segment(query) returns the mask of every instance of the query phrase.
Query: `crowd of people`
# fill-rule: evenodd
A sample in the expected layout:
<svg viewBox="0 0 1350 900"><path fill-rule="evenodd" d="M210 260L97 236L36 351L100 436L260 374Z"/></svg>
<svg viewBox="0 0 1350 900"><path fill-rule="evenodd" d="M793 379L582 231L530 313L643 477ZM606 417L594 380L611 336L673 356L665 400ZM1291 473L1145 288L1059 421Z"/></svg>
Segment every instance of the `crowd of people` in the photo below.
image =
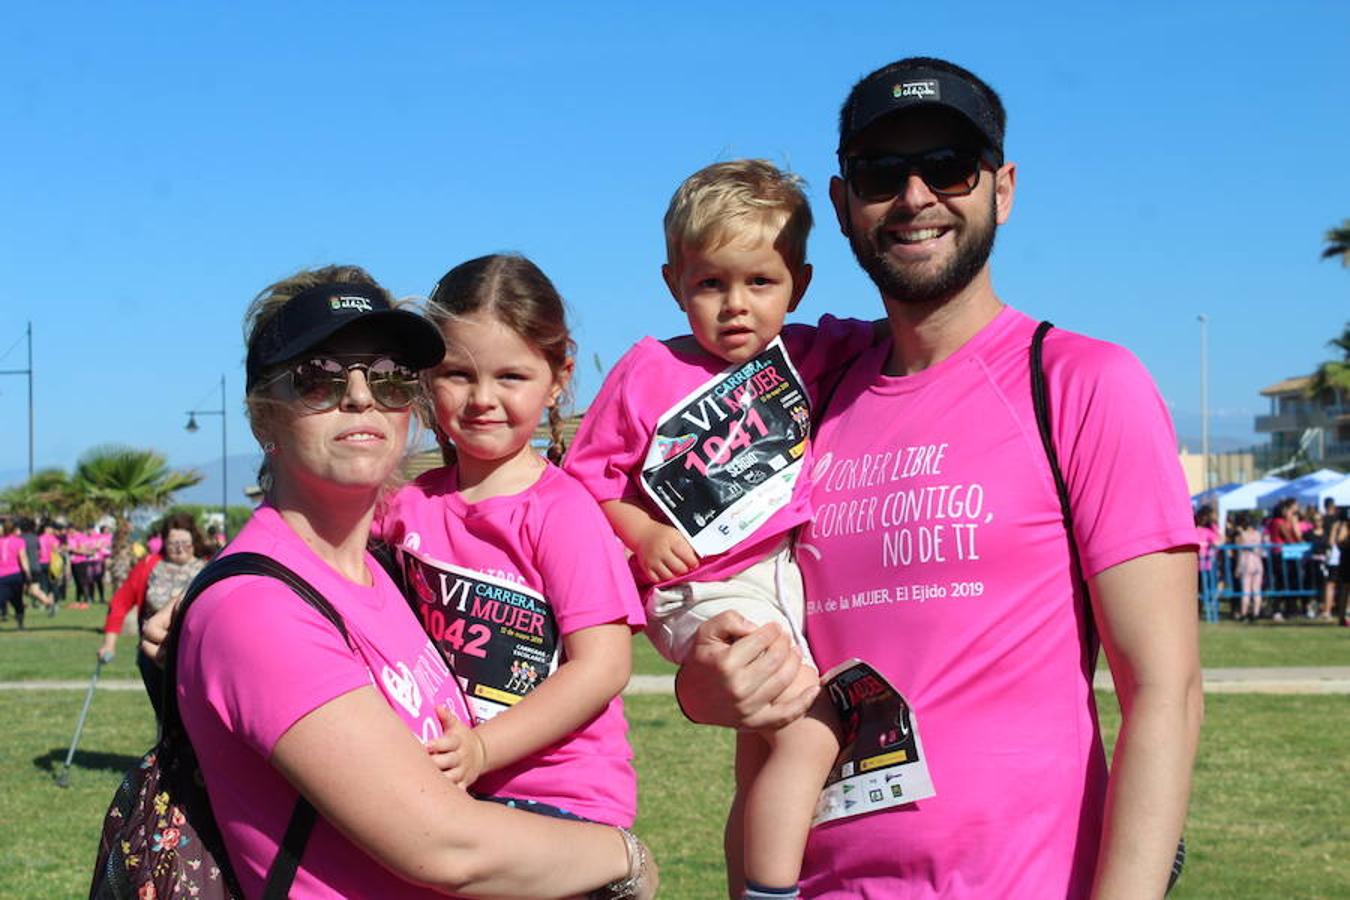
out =
<svg viewBox="0 0 1350 900"><path fill-rule="evenodd" d="M74 585L74 599L69 603L72 609L87 609L93 603L106 603L109 578L106 564L111 555L112 539L111 526L72 527L64 518L45 519L19 516L0 521L0 622L7 622L12 616L18 629L25 629L27 609L34 607L54 616Z"/></svg>
<svg viewBox="0 0 1350 900"><path fill-rule="evenodd" d="M156 547L115 593L100 654L110 654L127 611L141 610L140 670L153 699L164 677L193 745L232 871L247 897L264 892L303 797L319 814L288 886L289 896L654 897L658 865L633 831L638 792L622 699L636 630L679 666L676 697L689 719L738 730L725 848L728 894L747 898L1161 896L1174 876L1202 710L1193 590L1197 544L1166 408L1143 367L1123 348L1065 331L1049 331L996 296L989 261L996 232L1011 217L1018 170L1004 158L1005 111L996 91L973 73L945 60L914 56L859 79L843 103L830 197L837 224L883 301L876 323L822 318L816 327L783 325L808 292L811 212L799 179L759 160L716 163L685 179L667 208L664 284L688 320L689 334L638 342L608 377L570 449L560 435L575 353L559 291L529 259L503 253L462 262L440 278L422 313L404 307L357 265L305 270L263 289L247 311L246 413L265 458L262 506L215 560L250 551L280 563L326 598L332 618L271 577L234 574L179 602L207 553L190 521L165 520ZM917 734L910 757L932 789L910 798L895 784L890 807L813 824L820 785L839 752L865 752L842 690L821 690L821 675L858 656L897 693L883 742ZM1109 658L1124 719L1108 773L1091 680L1099 640ZM395 476L417 415L434 431L445 465L401 486ZM541 417L553 426L546 453L531 441ZM159 674L166 643L177 665Z"/></svg>
<svg viewBox="0 0 1350 900"><path fill-rule="evenodd" d="M1251 623L1265 619L1278 623L1294 619L1322 619L1347 627L1347 596L1350 592L1350 510L1339 508L1333 499L1327 499L1320 510L1315 506L1300 506L1295 498L1282 499L1267 515L1250 509L1231 513L1221 533L1213 505L1202 505L1195 514L1199 552L1201 614L1210 622L1220 619L1223 599L1230 600L1229 616L1236 621Z"/></svg>

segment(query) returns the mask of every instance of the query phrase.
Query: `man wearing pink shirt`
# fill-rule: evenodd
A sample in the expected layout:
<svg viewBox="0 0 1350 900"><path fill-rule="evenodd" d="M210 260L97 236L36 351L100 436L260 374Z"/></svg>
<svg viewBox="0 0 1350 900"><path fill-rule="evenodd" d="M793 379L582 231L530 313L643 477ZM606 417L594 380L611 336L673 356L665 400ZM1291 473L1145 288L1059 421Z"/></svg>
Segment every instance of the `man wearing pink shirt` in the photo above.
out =
<svg viewBox="0 0 1350 900"><path fill-rule="evenodd" d="M1032 406L1029 352L1036 321L1004 305L994 291L988 262L996 230L1012 213L1017 168L1003 159L1004 109L995 92L973 74L941 59L911 58L883 67L854 85L840 116L840 174L829 189L841 229L883 298L893 340L857 357L820 416L813 481L814 519L800 531L798 555L808 593L807 639L822 671L855 655L870 662L907 697L917 721L936 796L879 812L816 827L803 864L803 897L1159 897L1165 888L1185 814L1202 707L1194 607L1195 537L1170 419L1150 379L1133 355L1116 346L1055 329L1045 340L1044 358L1052 437L1071 502L1074 534L1068 536ZM799 716L813 695L788 689L800 665L782 636L727 614L703 625L678 680L679 701L695 721L759 728ZM1109 779L1093 700L1094 631L1106 649L1124 715ZM1079 596L1070 540L1078 553L1091 598Z"/></svg>

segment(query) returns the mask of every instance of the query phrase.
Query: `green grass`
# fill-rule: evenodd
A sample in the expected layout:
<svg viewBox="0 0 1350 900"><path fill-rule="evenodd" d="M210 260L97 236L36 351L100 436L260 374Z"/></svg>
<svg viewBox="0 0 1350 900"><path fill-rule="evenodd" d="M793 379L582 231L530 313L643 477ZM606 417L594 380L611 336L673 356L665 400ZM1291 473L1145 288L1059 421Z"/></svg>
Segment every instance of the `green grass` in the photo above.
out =
<svg viewBox="0 0 1350 900"><path fill-rule="evenodd" d="M1200 625L1201 663L1206 667L1350 666L1350 630L1303 620L1279 624L1267 622L1251 626L1225 622ZM107 607L98 605L88 610L61 609L53 619L41 611L29 611L27 632L18 633L12 621L0 627L0 681L48 679L75 680L88 679L92 673ZM640 674L673 674L675 668L660 657L640 634L633 643L633 672ZM125 635L120 639L118 657L102 670L102 678L139 679L134 663L135 640Z"/></svg>
<svg viewBox="0 0 1350 900"><path fill-rule="evenodd" d="M1345 864L1346 828L1345 785L1350 779L1350 696L1217 696L1207 698L1207 716L1187 833L1191 857L1176 898L1350 897L1350 871ZM0 898L76 897L86 891L101 818L122 774L150 744L153 730L148 704L140 692L101 692L96 696L67 789L54 786L83 697L82 691L0 691L0 721L6 722L6 739L0 746ZM626 701L641 778L638 829L650 843L662 867L663 898L716 898L723 888L719 833L731 788L732 736L728 731L690 725L680 717L670 696L643 696ZM1112 695L1098 696L1109 740L1119 724Z"/></svg>
<svg viewBox="0 0 1350 900"><path fill-rule="evenodd" d="M0 681L89 679L92 674L107 612L107 606L94 606L87 610L74 610L67 606L60 609L54 617L49 617L44 610L29 610L26 620L27 630L19 633L12 618L0 627ZM119 640L117 657L103 669L100 677L114 679L139 679L135 664L136 639L123 635Z"/></svg>
<svg viewBox="0 0 1350 900"><path fill-rule="evenodd" d="M1230 622L1200 623L1201 664L1208 668L1239 667L1330 666L1350 666L1350 629L1337 627L1334 623L1297 620L1283 623L1263 622L1251 625Z"/></svg>
<svg viewBox="0 0 1350 900"><path fill-rule="evenodd" d="M1350 698L1338 696L1210 696L1187 833L1192 855L1176 898L1348 896L1345 785L1350 779ZM65 791L54 786L84 695L70 691L0 692L0 719L7 737L0 747L0 898L76 897L85 892L101 817L122 773L152 743L153 729L148 703L140 691L98 693ZM665 898L702 898L722 895L721 826L731 789L732 734L685 723L668 696L629 698L631 735L639 763L641 797L638 829L650 842L662 866ZM0 680L56 679L86 681L92 672L106 606L85 611L64 609L53 619L36 610L23 634L9 624L0 629ZM1201 655L1205 667L1350 665L1350 630L1303 622L1247 626L1224 623L1201 626ZM639 635L634 641L634 672L666 675L674 671ZM122 637L118 659L103 669L102 678L136 680L133 638ZM1109 740L1118 724L1113 696L1099 698Z"/></svg>

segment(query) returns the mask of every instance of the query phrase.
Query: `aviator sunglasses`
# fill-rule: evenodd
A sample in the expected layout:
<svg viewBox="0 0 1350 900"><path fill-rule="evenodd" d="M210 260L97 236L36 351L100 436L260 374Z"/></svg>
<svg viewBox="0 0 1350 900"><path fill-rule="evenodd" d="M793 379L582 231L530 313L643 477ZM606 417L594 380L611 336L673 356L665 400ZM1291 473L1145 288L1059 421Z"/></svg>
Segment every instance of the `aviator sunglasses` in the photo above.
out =
<svg viewBox="0 0 1350 900"><path fill-rule="evenodd" d="M843 165L844 178L858 197L866 202L878 202L891 199L901 193L910 175L916 172L932 193L945 197L969 195L979 183L981 162L995 163L987 152L962 147L942 147L915 154L889 154L846 158Z"/></svg>
<svg viewBox="0 0 1350 900"><path fill-rule="evenodd" d="M411 406L416 397L419 385L417 371L389 357L323 355L303 358L291 364L271 379L271 383L288 378L293 392L305 407L318 412L324 412L337 408L346 392L349 374L353 370L359 370L364 374L372 399L385 409L399 411Z"/></svg>

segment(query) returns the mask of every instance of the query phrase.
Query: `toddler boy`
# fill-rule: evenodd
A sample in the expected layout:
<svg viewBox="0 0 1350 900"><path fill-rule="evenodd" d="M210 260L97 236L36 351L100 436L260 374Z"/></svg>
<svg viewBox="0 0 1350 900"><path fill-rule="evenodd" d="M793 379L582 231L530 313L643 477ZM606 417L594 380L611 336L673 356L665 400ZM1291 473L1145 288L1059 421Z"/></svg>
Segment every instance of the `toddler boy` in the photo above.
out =
<svg viewBox="0 0 1350 900"><path fill-rule="evenodd" d="M873 325L825 316L817 327L782 324L801 299L812 277L805 244L813 220L800 180L759 159L713 164L693 174L677 189L665 216L667 259L661 275L689 322L691 333L663 341L644 337L615 365L585 417L563 466L594 494L618 536L632 552L630 562L647 608L649 637L662 656L681 664L701 622L730 609L758 624L776 622L795 638L808 665L811 661L800 630L804 612L801 577L792 558L791 532L811 516L807 478L812 409L822 404L821 387L836 383L840 366L873 342ZM820 700L810 715L779 730L737 736L737 795L728 829L728 864L733 884L745 877L747 897L795 897L800 863L815 803L838 747L827 702Z"/></svg>

